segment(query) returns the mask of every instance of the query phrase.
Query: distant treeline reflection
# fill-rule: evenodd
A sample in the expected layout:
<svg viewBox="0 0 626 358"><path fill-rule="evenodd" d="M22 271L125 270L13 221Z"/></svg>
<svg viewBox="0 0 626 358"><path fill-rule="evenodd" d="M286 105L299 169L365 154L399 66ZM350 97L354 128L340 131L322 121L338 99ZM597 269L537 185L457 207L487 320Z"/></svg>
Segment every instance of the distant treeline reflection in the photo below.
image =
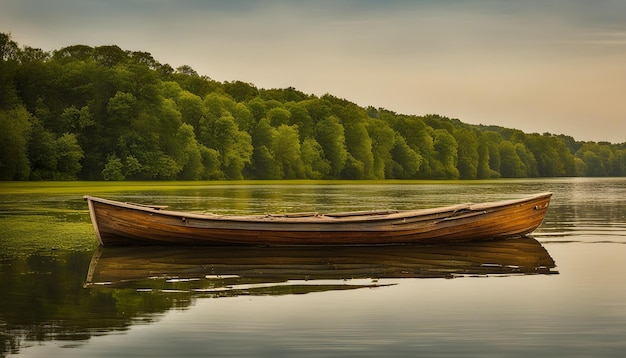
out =
<svg viewBox="0 0 626 358"><path fill-rule="evenodd" d="M626 176L626 144L580 142L566 135L526 133L519 130L492 126L472 125L437 115L403 115L381 108L363 107L329 94L319 97L303 93L293 88L277 89L260 89L251 84L238 81L222 83L197 74L189 65L173 68L156 60L147 52L123 50L115 45L94 47L75 45L48 52L15 43L9 34L0 33L0 174L0 180L115 180L300 179L464 179L578 176Z"/></svg>
<svg viewBox="0 0 626 358"><path fill-rule="evenodd" d="M25 256L21 255L0 260L0 356L17 353L34 342L53 341L84 342L95 336L128 330L132 325L156 323L163 314L172 309L185 309L193 305L196 299L244 296L282 296L400 285L400 280L380 282L378 279L483 277L557 274L554 261L544 247L534 238L521 238L513 240L500 240L452 245L282 248L252 247L121 247L99 248L94 253L53 250Z"/></svg>

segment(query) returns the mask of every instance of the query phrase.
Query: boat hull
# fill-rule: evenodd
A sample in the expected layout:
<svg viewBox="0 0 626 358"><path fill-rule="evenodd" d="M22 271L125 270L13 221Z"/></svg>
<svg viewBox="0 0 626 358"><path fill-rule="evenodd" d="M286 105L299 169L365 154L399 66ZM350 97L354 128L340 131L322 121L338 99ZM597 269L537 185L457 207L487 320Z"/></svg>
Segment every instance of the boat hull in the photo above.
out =
<svg viewBox="0 0 626 358"><path fill-rule="evenodd" d="M440 208L400 211L348 213L329 215L308 214L296 215L268 215L246 216L210 215L165 210L161 207L157 207L113 201L89 196L85 196L96 233L102 245L170 244L175 245L346 245L373 245L406 244L494 239L524 236L537 228L544 219L552 194L542 193L527 198L480 204L462 204Z"/></svg>

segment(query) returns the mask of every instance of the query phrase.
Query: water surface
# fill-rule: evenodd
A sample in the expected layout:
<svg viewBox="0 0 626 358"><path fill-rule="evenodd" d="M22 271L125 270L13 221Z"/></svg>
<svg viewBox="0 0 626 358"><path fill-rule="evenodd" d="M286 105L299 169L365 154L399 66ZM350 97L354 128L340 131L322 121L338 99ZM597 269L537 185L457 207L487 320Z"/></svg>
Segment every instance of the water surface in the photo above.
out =
<svg viewBox="0 0 626 358"><path fill-rule="evenodd" d="M626 237L626 179L577 179L327 184L224 183L1 183L0 193L0 355L85 357L152 356L391 356L565 356L569 357L621 356L626 348ZM176 252L122 253L98 249L82 195L97 195L113 199L168 205L174 209L224 213L248 213L401 209L514 198L541 191L555 192L546 220L532 236L540 249L504 259L512 265L493 266L498 259L481 248L468 248L474 258L483 255L490 265L473 265L468 258L448 249L435 252L417 248L411 255L387 251L364 253L366 258L340 253L255 253L239 258L237 276L205 271L224 267L215 262L174 259ZM102 269L110 256L108 273L117 274L85 286L93 257L102 257ZM535 261L521 259L544 254L555 263L550 268L543 257L535 269ZM121 262L130 263L122 271ZM146 276L141 269L153 270Z"/></svg>

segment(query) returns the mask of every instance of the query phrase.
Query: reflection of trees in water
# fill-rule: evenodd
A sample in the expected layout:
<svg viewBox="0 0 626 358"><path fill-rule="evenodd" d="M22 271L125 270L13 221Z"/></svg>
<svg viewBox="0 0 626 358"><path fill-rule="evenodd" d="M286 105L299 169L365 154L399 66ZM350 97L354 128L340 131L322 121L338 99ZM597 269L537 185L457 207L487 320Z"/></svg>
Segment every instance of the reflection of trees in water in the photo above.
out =
<svg viewBox="0 0 626 358"><path fill-rule="evenodd" d="M146 279L124 284L122 288L98 287L87 289L83 286L92 255L86 252L55 252L50 255L37 255L16 258L3 262L0 268L0 338L0 356L17 353L31 342L39 342L56 340L78 342L87 340L94 336L103 335L116 331L127 331L132 325L153 323L164 313L173 308L182 309L189 307L195 298L234 296L244 294L265 295L301 294L310 292L365 287L369 285L339 285L264 287L247 289L205 292L191 290L188 282L182 281L174 283L163 280ZM152 287L150 291L138 292L140 287Z"/></svg>
<svg viewBox="0 0 626 358"><path fill-rule="evenodd" d="M612 241L617 236L623 236L623 233L626 229L626 202L622 205L612 203L608 205L599 200L594 202L586 202L583 204L574 204L560 205L557 203L552 204L546 215L544 222L537 232L537 236L544 234L567 237L586 235L586 234L594 236L601 240L604 234L613 236Z"/></svg>
<svg viewBox="0 0 626 358"><path fill-rule="evenodd" d="M626 231L626 186L623 178L606 178L602 179L586 178L573 178L551 181L541 182L546 190L555 192L543 223L532 236L539 237L547 236L558 237L560 241L580 240L608 241L626 243L624 235Z"/></svg>
<svg viewBox="0 0 626 358"><path fill-rule="evenodd" d="M333 247L309 249L275 248L103 248L94 253L57 251L5 260L0 267L0 333L0 355L17 352L30 343L55 340L76 343L111 332L128 330L132 325L153 323L164 313L173 308L184 309L192 305L195 299L251 295L291 295L384 286L375 278L434 277L450 278L466 275L486 275L553 274L554 262L545 249L534 238L443 246Z"/></svg>
<svg viewBox="0 0 626 358"><path fill-rule="evenodd" d="M0 266L0 286L2 290L0 297L0 354L15 353L29 341L46 341L51 340L84 341L95 335L104 334L111 331L126 331L140 316L142 321L151 322L155 319L155 314L164 312L171 308L177 297L164 295L138 296L135 292L86 290L82 286L92 253L81 252L75 253L55 252L51 255L37 255L15 258Z"/></svg>

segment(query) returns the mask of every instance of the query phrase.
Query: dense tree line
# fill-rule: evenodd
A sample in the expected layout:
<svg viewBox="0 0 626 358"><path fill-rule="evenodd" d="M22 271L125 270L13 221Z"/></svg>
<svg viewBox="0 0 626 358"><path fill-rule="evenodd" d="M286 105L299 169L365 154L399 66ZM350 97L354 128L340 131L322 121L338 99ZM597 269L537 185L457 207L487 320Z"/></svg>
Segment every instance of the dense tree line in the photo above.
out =
<svg viewBox="0 0 626 358"><path fill-rule="evenodd" d="M475 126L437 115L405 115L374 107L365 108L328 94L320 97L305 94L295 89L260 89L251 84L238 81L222 83L197 74L189 65L173 68L154 59L149 53L123 50L116 46L69 46L50 53L15 43L7 33L0 36L0 180L28 180L259 179L472 179L506 177L626 176L626 144L579 142L565 135L526 133L518 130L492 126Z"/></svg>

